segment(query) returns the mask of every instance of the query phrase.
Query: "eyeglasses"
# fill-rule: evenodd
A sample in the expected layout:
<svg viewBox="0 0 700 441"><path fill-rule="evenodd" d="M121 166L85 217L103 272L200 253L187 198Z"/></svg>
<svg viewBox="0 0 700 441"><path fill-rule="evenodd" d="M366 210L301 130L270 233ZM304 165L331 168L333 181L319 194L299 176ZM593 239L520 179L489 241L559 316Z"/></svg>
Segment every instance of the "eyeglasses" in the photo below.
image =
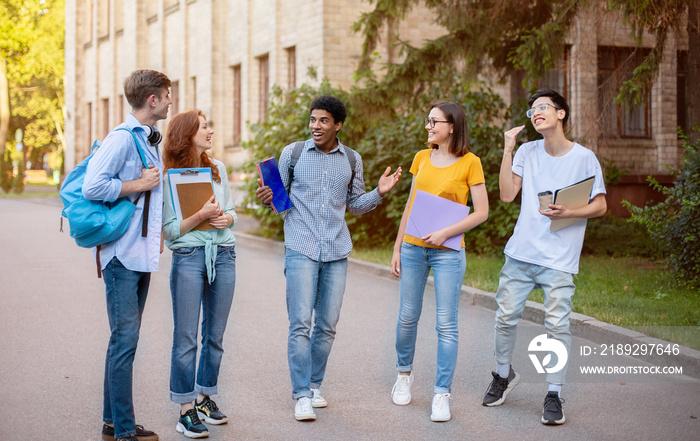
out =
<svg viewBox="0 0 700 441"><path fill-rule="evenodd" d="M537 111L543 112L547 110L547 106L550 106L557 110L561 110L561 108L559 108L551 104L547 103L542 103L537 106L527 110L525 115L529 118L531 118L535 113Z"/></svg>
<svg viewBox="0 0 700 441"><path fill-rule="evenodd" d="M434 128L436 123L452 123L452 121L446 121L436 120L433 118L427 118L424 120L425 124L425 125L429 125L432 128Z"/></svg>

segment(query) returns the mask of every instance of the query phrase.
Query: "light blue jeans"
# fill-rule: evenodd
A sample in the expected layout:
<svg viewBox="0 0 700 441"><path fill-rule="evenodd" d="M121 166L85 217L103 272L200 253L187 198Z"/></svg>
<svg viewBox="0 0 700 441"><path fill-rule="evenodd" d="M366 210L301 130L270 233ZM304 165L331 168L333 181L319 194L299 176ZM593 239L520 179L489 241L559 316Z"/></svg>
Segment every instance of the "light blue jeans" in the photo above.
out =
<svg viewBox="0 0 700 441"><path fill-rule="evenodd" d="M505 364L511 363L516 341L517 326L522 316L523 310L528 296L535 289L541 288L544 292L545 328L549 337L562 342L569 354L571 343L571 336L569 322L575 288L572 274L516 260L506 256L505 263L500 273L499 286L496 295L496 301L499 307L496 313L495 336L495 358L498 363ZM568 363L561 371L554 373L548 373L546 379L548 383L557 384L564 384Z"/></svg>
<svg viewBox="0 0 700 441"><path fill-rule="evenodd" d="M218 376L223 354L223 339L233 299L236 278L235 263L235 251L233 246L218 246L215 265L216 275L211 284L208 282L204 247L182 248L173 250L172 266L170 280L174 322L173 345L171 354L170 399L179 404L193 402L199 393L209 396L217 393ZM197 342L200 308L202 312L201 335L202 343L198 368L196 368Z"/></svg>
<svg viewBox="0 0 700 441"><path fill-rule="evenodd" d="M396 333L397 370L401 372L411 372L413 367L418 324L422 310L423 296L428 276L432 267L436 297L436 330L438 334L437 363L437 372L434 393L439 394L450 393L458 355L458 311L460 294L466 268L466 257L463 248L459 251L418 246L404 242L401 247L400 298L400 307Z"/></svg>
<svg viewBox="0 0 700 441"><path fill-rule="evenodd" d="M116 439L136 434L132 393L133 363L139 337L140 327L150 281L150 273L135 272L128 269L115 257L108 264L102 273L106 289L107 312L111 334L106 355L103 400L103 422L114 424Z"/></svg>
<svg viewBox="0 0 700 441"><path fill-rule="evenodd" d="M288 361L292 386L292 396L295 400L302 397L312 397L311 388L319 388L324 377L328 359L334 340L345 288L347 269L347 259L328 262L315 261L297 252L287 249L285 262L286 294L289 323L288 348ZM313 334L311 332L313 316Z"/></svg>

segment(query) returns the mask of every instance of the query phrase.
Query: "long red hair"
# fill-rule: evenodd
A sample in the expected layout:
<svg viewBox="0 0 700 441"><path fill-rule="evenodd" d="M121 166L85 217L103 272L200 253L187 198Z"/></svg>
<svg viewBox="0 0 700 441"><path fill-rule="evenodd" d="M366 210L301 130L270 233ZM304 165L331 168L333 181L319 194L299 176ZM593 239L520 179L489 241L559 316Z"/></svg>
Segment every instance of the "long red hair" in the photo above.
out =
<svg viewBox="0 0 700 441"><path fill-rule="evenodd" d="M201 115L206 121L206 117L201 110L193 110L177 114L169 123L164 143L164 152L163 157L165 170L172 168L188 168L207 167L212 169L212 179L218 183L221 183L221 179L218 169L213 162L207 151L200 154L199 156L193 142L193 138L199 129L199 118Z"/></svg>

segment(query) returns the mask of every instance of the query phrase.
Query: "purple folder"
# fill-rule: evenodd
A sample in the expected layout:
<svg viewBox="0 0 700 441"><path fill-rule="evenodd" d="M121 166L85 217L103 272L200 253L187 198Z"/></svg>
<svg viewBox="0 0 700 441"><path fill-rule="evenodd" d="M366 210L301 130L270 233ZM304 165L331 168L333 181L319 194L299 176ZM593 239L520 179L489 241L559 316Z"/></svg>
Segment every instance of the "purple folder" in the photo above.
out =
<svg viewBox="0 0 700 441"><path fill-rule="evenodd" d="M468 206L419 190L417 190L407 224L405 233L414 237L421 238L428 234L454 224L468 216L470 209ZM458 234L447 239L443 244L443 246L456 250L461 248L463 234Z"/></svg>

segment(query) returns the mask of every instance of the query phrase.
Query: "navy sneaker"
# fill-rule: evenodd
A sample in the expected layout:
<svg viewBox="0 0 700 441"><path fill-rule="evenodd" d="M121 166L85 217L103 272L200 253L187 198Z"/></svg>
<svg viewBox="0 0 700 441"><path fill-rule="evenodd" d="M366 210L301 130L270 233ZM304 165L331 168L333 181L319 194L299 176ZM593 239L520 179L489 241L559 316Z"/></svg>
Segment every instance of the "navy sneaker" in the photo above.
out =
<svg viewBox="0 0 700 441"><path fill-rule="evenodd" d="M136 434L135 436L138 441L158 441L158 435L151 431L147 430L141 425L135 425ZM114 427L107 424L103 424L102 433L102 439L105 441L115 441L115 434Z"/></svg>
<svg viewBox="0 0 700 441"><path fill-rule="evenodd" d="M198 416L202 419L208 424L216 425L223 424L227 423L228 419L227 416L220 412L216 403L207 396L200 402L195 402L195 408L198 412Z"/></svg>
<svg viewBox="0 0 700 441"><path fill-rule="evenodd" d="M563 400L560 399L558 393L554 391L550 391L545 398L542 417L541 418L541 422L546 425L560 425L565 423L565 418L562 407Z"/></svg>
<svg viewBox="0 0 700 441"><path fill-rule="evenodd" d="M519 382L520 378L519 374L515 373L511 365L508 378L501 378L496 372L492 372L493 379L488 388L483 400L482 405L490 407L501 405L505 400L508 394Z"/></svg>
<svg viewBox="0 0 700 441"><path fill-rule="evenodd" d="M177 432L182 433L189 438L201 438L208 437L209 433L205 425L199 419L196 409L189 409L185 414L180 416L179 420L176 427Z"/></svg>

